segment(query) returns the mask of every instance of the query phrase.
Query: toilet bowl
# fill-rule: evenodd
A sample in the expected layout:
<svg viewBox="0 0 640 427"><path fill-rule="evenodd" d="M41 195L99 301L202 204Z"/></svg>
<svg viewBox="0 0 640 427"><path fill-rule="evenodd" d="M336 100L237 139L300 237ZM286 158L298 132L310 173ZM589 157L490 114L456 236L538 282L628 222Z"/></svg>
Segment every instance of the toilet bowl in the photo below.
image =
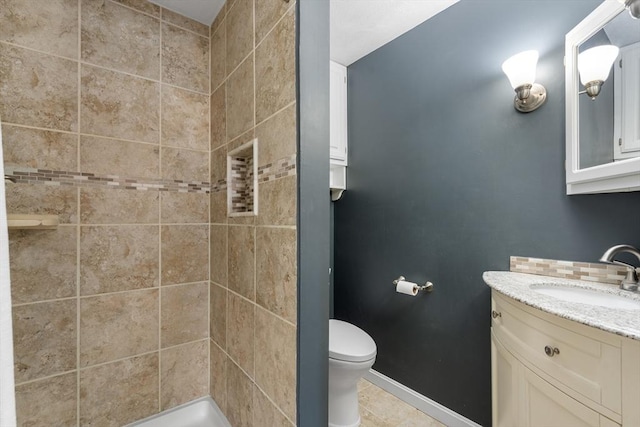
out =
<svg viewBox="0 0 640 427"><path fill-rule="evenodd" d="M364 331L352 324L331 318L329 324L329 394L329 427L356 427L360 425L357 384L360 379L374 364L377 350L374 340Z"/></svg>

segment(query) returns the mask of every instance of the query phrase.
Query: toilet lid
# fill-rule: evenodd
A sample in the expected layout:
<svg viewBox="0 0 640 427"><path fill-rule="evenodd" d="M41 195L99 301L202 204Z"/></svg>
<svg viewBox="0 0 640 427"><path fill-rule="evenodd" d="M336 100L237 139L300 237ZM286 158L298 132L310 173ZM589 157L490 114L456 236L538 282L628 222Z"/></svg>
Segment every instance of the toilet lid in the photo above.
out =
<svg viewBox="0 0 640 427"><path fill-rule="evenodd" d="M342 321L334 319L329 319L329 357L337 360L358 362L365 361L372 359L376 356L376 345L374 341L366 332L352 324Z"/></svg>

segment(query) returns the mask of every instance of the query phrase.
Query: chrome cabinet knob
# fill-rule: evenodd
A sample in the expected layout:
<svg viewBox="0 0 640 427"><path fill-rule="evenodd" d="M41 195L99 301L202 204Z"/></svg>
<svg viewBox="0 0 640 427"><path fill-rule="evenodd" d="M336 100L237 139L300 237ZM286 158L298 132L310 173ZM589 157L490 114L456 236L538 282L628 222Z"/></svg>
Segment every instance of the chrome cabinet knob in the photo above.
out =
<svg viewBox="0 0 640 427"><path fill-rule="evenodd" d="M491 315L493 319L495 319L502 316L501 312L498 312L494 310L493 309Z"/></svg>
<svg viewBox="0 0 640 427"><path fill-rule="evenodd" d="M552 357L560 353L559 349L555 347L545 346L544 350L546 355L550 357Z"/></svg>

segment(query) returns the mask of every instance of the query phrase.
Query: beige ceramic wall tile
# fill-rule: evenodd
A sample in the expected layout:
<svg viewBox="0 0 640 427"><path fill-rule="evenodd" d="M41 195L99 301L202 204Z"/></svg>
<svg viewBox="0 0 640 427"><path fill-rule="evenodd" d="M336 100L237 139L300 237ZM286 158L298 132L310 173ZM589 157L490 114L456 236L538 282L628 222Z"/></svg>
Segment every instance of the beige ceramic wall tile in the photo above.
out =
<svg viewBox="0 0 640 427"><path fill-rule="evenodd" d="M209 339L204 340L162 350L160 354L161 360L161 410L165 410L201 397L208 395L209 369Z"/></svg>
<svg viewBox="0 0 640 427"><path fill-rule="evenodd" d="M212 341L210 339L210 394L224 414L227 412L226 405L226 389L227 385L226 376L227 356L225 352Z"/></svg>
<svg viewBox="0 0 640 427"><path fill-rule="evenodd" d="M162 89L162 145L201 150L209 150L209 105L208 96L164 85Z"/></svg>
<svg viewBox="0 0 640 427"><path fill-rule="evenodd" d="M296 419L296 327L287 323L268 312L258 307L256 311L256 348L262 349L256 353L255 366L255 376L256 382L289 418L293 420Z"/></svg>
<svg viewBox="0 0 640 427"><path fill-rule="evenodd" d="M226 84L224 84L212 93L210 100L211 146L212 150L217 148L226 143Z"/></svg>
<svg viewBox="0 0 640 427"><path fill-rule="evenodd" d="M253 427L253 383L249 377L234 363L228 360L227 367L227 411L225 414L231 425L235 427Z"/></svg>
<svg viewBox="0 0 640 427"><path fill-rule="evenodd" d="M254 326L255 322L254 309L255 305L231 292L228 294L228 305L227 340L227 352L232 359L251 377L253 377L254 357Z"/></svg>
<svg viewBox="0 0 640 427"><path fill-rule="evenodd" d="M255 227L247 226L230 226L228 236L228 256L229 260L228 273L228 288L253 301L255 300L255 281L254 277L255 265Z"/></svg>
<svg viewBox="0 0 640 427"><path fill-rule="evenodd" d="M112 0L121 4L143 12L156 17L160 17L160 7L152 3L147 0Z"/></svg>
<svg viewBox="0 0 640 427"><path fill-rule="evenodd" d="M2 125L4 164L25 167L64 171L77 171L77 161L78 139L76 135L65 133Z"/></svg>
<svg viewBox="0 0 640 427"><path fill-rule="evenodd" d="M162 20L188 30L196 33L202 36L209 37L209 27L201 23L189 18L164 8L162 10Z"/></svg>
<svg viewBox="0 0 640 427"><path fill-rule="evenodd" d="M225 2L222 6L218 14L214 19L211 25L210 29L210 33L212 34L216 32L224 21L226 17L226 13L228 8L227 2Z"/></svg>
<svg viewBox="0 0 640 427"><path fill-rule="evenodd" d="M211 225L210 232L210 280L222 286L227 287L227 272L228 266L227 247L228 241L227 237L228 233L227 226L223 225Z"/></svg>
<svg viewBox="0 0 640 427"><path fill-rule="evenodd" d="M227 177L227 146L223 146L211 152L211 170L210 181L213 185L222 180L226 181Z"/></svg>
<svg viewBox="0 0 640 427"><path fill-rule="evenodd" d="M210 202L210 218L212 224L223 224L227 223L227 192L226 187L223 191L215 192L211 193Z"/></svg>
<svg viewBox="0 0 640 427"><path fill-rule="evenodd" d="M71 297L76 296L76 227L59 227L54 230L12 230L9 234L9 249L12 303L16 304Z"/></svg>
<svg viewBox="0 0 640 427"><path fill-rule="evenodd" d="M80 295L89 295L155 287L159 285L159 267L158 263L159 247L159 227L154 225L136 225L132 226L104 226L82 227L80 238Z"/></svg>
<svg viewBox="0 0 640 427"><path fill-rule="evenodd" d="M229 140L227 147L227 151L230 152L239 148L243 145L255 139L255 128L252 128L238 136L233 139Z"/></svg>
<svg viewBox="0 0 640 427"><path fill-rule="evenodd" d="M207 282L192 284L164 287L162 291L161 306L161 346L164 348L208 337L209 326L208 322L209 298L209 286Z"/></svg>
<svg viewBox="0 0 640 427"><path fill-rule="evenodd" d="M259 141L258 147L260 151L258 155L260 166L268 164L284 158L288 158L296 153L296 139L297 135L296 126L296 103L293 104L256 127L255 134Z"/></svg>
<svg viewBox="0 0 640 427"><path fill-rule="evenodd" d="M208 223L209 213L209 195L205 193L190 193L168 192L163 192L161 195L161 221L164 223L199 223L201 224Z"/></svg>
<svg viewBox="0 0 640 427"><path fill-rule="evenodd" d="M80 366L85 367L151 351L158 348L158 289L152 289L84 298L80 299Z"/></svg>
<svg viewBox="0 0 640 427"><path fill-rule="evenodd" d="M21 426L40 427L50 427L53 420L57 426L77 426L77 374L73 372L17 386L15 390L17 419L17 424Z"/></svg>
<svg viewBox="0 0 640 427"><path fill-rule="evenodd" d="M116 189L90 188L80 188L80 215L82 224L125 224L142 223L147 224L158 223L160 193L156 191L136 191Z"/></svg>
<svg viewBox="0 0 640 427"><path fill-rule="evenodd" d="M162 82L207 94L209 93L209 38L200 36L172 25L162 24Z"/></svg>
<svg viewBox="0 0 640 427"><path fill-rule="evenodd" d="M207 182L209 177L209 153L205 151L193 151L191 150L163 147L161 157L162 177L166 179L190 181L198 181Z"/></svg>
<svg viewBox="0 0 640 427"><path fill-rule="evenodd" d="M158 354L154 353L87 369L80 371L80 425L87 426L91 425L96 426L117 427L151 415L158 411L159 380L158 375Z"/></svg>
<svg viewBox="0 0 640 427"><path fill-rule="evenodd" d="M291 421L286 418L284 414L277 409L258 387L254 386L253 401L254 399L253 424L255 426L293 427L295 425Z"/></svg>
<svg viewBox="0 0 640 427"><path fill-rule="evenodd" d="M78 101L77 97L78 83L77 75L78 69L76 62L10 46L0 43L0 107L0 115L4 123L12 123L44 128L68 131L77 131L78 109Z"/></svg>
<svg viewBox="0 0 640 427"><path fill-rule="evenodd" d="M210 286L210 337L215 343L223 349L226 349L226 339L227 335L226 331L227 323L227 290L224 288L212 283Z"/></svg>
<svg viewBox="0 0 640 427"><path fill-rule="evenodd" d="M269 31L271 31L278 21L292 5L292 2L282 1L261 1L257 0L255 4L255 11L256 17L255 30L256 44L259 44Z"/></svg>
<svg viewBox="0 0 640 427"><path fill-rule="evenodd" d="M226 24L226 61L228 73L234 70L246 57L250 53L254 46L253 23L254 25L253 8L254 0L238 0L230 9L225 20Z"/></svg>
<svg viewBox="0 0 640 427"><path fill-rule="evenodd" d="M82 127L81 132L91 134L144 142L159 143L159 83L83 64L81 72L81 119Z"/></svg>
<svg viewBox="0 0 640 427"><path fill-rule="evenodd" d="M109 1L97 0L81 0L81 57L83 61L156 80L159 80L160 64L160 24L158 19Z"/></svg>
<svg viewBox="0 0 640 427"><path fill-rule="evenodd" d="M295 16L292 8L257 48L255 53L256 69L256 119L259 123L296 99L295 80Z"/></svg>
<svg viewBox="0 0 640 427"><path fill-rule="evenodd" d="M226 76L226 21L223 21L218 29L213 32L210 43L210 88L212 92L225 80Z"/></svg>
<svg viewBox="0 0 640 427"><path fill-rule="evenodd" d="M114 175L125 177L144 178L159 178L159 147L154 145L103 138L81 136L80 147L80 167L83 172Z"/></svg>
<svg viewBox="0 0 640 427"><path fill-rule="evenodd" d="M17 384L27 381L45 377L68 371L76 368L76 339L77 335L76 318L76 300L62 300L60 301L46 302L13 307L13 328L15 380Z"/></svg>
<svg viewBox="0 0 640 427"><path fill-rule="evenodd" d="M256 299L257 303L278 315L295 324L297 319L297 251L296 230L277 228L266 228L258 227L256 231L256 269L257 273L256 286Z"/></svg>
<svg viewBox="0 0 640 427"><path fill-rule="evenodd" d="M19 0L0 0L0 7L0 40L35 49L48 53L76 59L78 54L78 0L52 0L44 2L38 2Z"/></svg>
<svg viewBox="0 0 640 427"><path fill-rule="evenodd" d="M296 217L297 207L297 176L291 176L267 182L263 182L259 184L259 199L260 205L259 210L260 214L257 218L257 224L264 225L286 225L295 226L297 221Z"/></svg>
<svg viewBox="0 0 640 427"><path fill-rule="evenodd" d="M230 75L226 83L227 89L227 104L226 117L227 139L231 140L240 135L254 126L254 64L253 55L251 55Z"/></svg>
<svg viewBox="0 0 640 427"><path fill-rule="evenodd" d="M36 214L57 215L60 223L61 224L77 223L77 188L66 186L58 187L54 186L15 184L9 184L5 187L6 195L6 208L8 214Z"/></svg>
<svg viewBox="0 0 640 427"><path fill-rule="evenodd" d="M181 283L190 283L208 280L208 250L209 244L208 240L209 234L208 226L196 225L172 225L161 227L161 250L162 262L161 275L162 285L167 285Z"/></svg>

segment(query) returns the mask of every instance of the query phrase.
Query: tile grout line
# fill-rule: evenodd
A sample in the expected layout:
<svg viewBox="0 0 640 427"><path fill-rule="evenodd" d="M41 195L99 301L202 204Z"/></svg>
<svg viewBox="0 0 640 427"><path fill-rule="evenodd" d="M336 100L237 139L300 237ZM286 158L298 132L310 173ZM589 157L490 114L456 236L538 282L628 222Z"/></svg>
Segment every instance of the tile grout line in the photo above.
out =
<svg viewBox="0 0 640 427"><path fill-rule="evenodd" d="M80 234L81 212L81 192L79 187L76 191L76 203L77 214L76 223L76 306L76 405L76 426L80 426L81 412L81 380L80 374L81 332L81 303L80 299L81 289L81 238ZM81 169L81 162L80 147L82 124L81 120L82 114L82 66L81 62L82 52L82 1L78 0L78 18L77 63L77 81L78 85L77 94L77 141L76 154L77 168Z"/></svg>
<svg viewBox="0 0 640 427"><path fill-rule="evenodd" d="M163 293L162 288L163 282L162 275L163 271L162 258L162 205L163 195L160 193L158 196L158 292L157 313L158 317L158 396L158 413L162 412L162 319L162 299ZM164 8L160 7L159 14L159 34L160 52L158 64L159 68L159 102L160 104L158 108L159 122L158 130L159 156L158 169L159 177L163 177L163 171L162 167L165 150L162 138L163 118L162 87L164 79L164 72L163 68L164 52L163 46L164 42L163 33L163 14Z"/></svg>
<svg viewBox="0 0 640 427"><path fill-rule="evenodd" d="M75 131L69 131L51 128L47 128L10 122L2 122L3 126L16 127L25 129L34 130L72 135L78 135L82 137L98 138L107 140L138 144L146 145L147 146L160 147L160 143L156 143L145 141L127 139L127 138L116 137L105 135L87 133ZM165 147L188 151L202 154L207 153L207 150L203 150L173 145L166 144ZM200 95L205 96L207 95L197 94Z"/></svg>
<svg viewBox="0 0 640 427"><path fill-rule="evenodd" d="M3 126L16 127L33 130L66 134L73 135L78 135L82 137L98 138L108 140L147 145L156 147L160 147L160 143L146 142L148 141L133 140L125 138L74 131L69 131L58 129L41 127L10 122L3 122ZM285 110L296 104L296 99L256 124L255 128L260 126ZM196 153L205 153L208 151L166 144L165 147L189 151ZM224 143L214 148L210 147L209 151L214 152L226 146L228 144ZM241 134L228 143L233 143L234 141L243 135ZM180 89L181 88L162 83L163 85ZM81 82L79 77L79 88ZM79 100L79 110L81 100Z"/></svg>
<svg viewBox="0 0 640 427"><path fill-rule="evenodd" d="M253 384L253 389L251 395L252 407L252 421L255 426L256 413L255 408L255 391L257 387L256 356L257 351L256 338L257 316L257 288L258 284L257 279L257 235L254 219L252 228L253 238L253 294L252 309L253 313L252 340L251 346L253 353L253 361L252 366L253 376L249 377ZM256 38L255 34L256 26L256 1L252 1L251 17L252 21L252 50L250 54L253 56L252 72L253 98L253 113L252 117L253 133L253 137L255 138L255 131L257 119L257 109L256 104L257 100L256 91ZM257 176L254 177L255 183L254 193L255 191L254 201L259 193L259 181ZM255 144L258 145L259 141L255 139ZM259 213L259 208L257 205L255 208Z"/></svg>

